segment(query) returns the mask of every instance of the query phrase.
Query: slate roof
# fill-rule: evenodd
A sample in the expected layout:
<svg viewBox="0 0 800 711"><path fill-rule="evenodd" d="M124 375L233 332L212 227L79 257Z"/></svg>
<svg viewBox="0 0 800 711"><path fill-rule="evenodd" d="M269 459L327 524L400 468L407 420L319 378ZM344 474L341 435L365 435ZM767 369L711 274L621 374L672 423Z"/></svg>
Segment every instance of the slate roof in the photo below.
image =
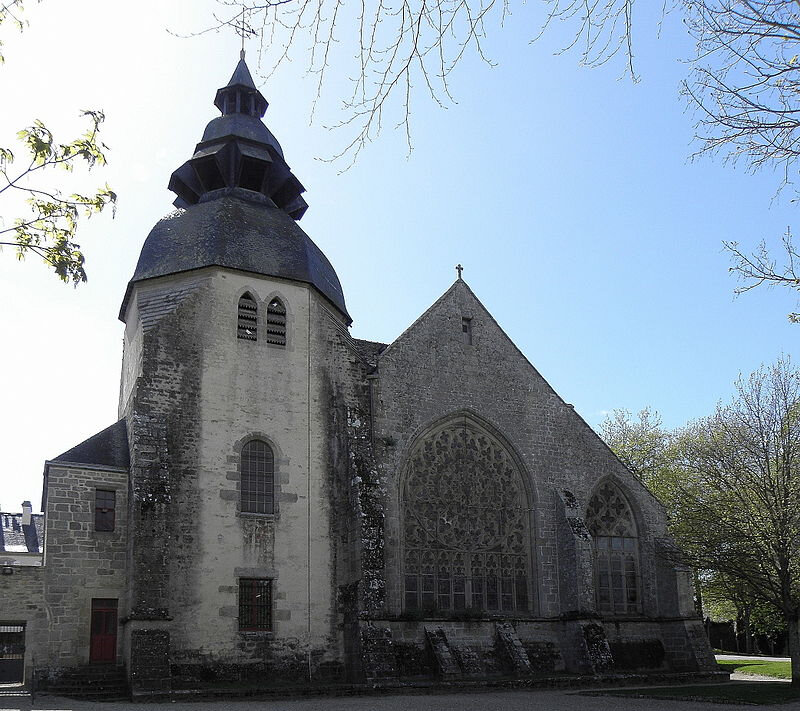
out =
<svg viewBox="0 0 800 711"><path fill-rule="evenodd" d="M388 344L366 340L353 338L353 341L357 349L370 365L376 366L379 355L388 347Z"/></svg>
<svg viewBox="0 0 800 711"><path fill-rule="evenodd" d="M128 285L119 316L124 321L134 284L144 280L215 266L306 283L314 287L336 307L350 323L340 282L332 266L323 253L295 222L301 218L308 206L302 195L305 189L286 163L279 143L261 120L268 104L256 87L242 55L228 85L218 90L214 103L223 115L210 122L193 156L172 174L168 187L177 195L174 204L180 209L158 222L147 237L134 274Z"/></svg>
<svg viewBox="0 0 800 711"><path fill-rule="evenodd" d="M123 320L134 282L210 266L225 267L242 271L300 281L315 287L351 321L346 308L341 284L331 264L322 252L289 215L266 200L260 201L249 196L246 200L233 189L226 194L173 213L158 222L145 241L133 278L129 284L120 313Z"/></svg>
<svg viewBox="0 0 800 711"><path fill-rule="evenodd" d="M125 419L120 421L96 434L50 461L56 463L66 463L85 464L127 469L130 463L127 430Z"/></svg>
<svg viewBox="0 0 800 711"><path fill-rule="evenodd" d="M257 88L244 58L244 54L243 52L231 78L228 83L228 87L239 85L254 89Z"/></svg>
<svg viewBox="0 0 800 711"><path fill-rule="evenodd" d="M202 136L200 146L224 139L229 136L236 136L247 139L252 142L266 144L272 146L282 158L284 154L282 148L275 136L259 118L240 114L227 114L213 119L208 123Z"/></svg>
<svg viewBox="0 0 800 711"><path fill-rule="evenodd" d="M22 524L23 513L16 513L0 512L0 553L41 553L44 539L44 514L31 514L31 524L27 525Z"/></svg>

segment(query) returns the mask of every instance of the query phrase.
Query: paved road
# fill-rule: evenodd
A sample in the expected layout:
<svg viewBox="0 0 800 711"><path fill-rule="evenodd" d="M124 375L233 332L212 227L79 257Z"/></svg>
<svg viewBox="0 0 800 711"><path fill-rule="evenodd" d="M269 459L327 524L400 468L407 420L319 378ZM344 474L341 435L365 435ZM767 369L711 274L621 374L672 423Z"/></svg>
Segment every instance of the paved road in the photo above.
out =
<svg viewBox="0 0 800 711"><path fill-rule="evenodd" d="M207 702L137 704L121 703L106 704L74 701L55 697L40 697L33 706L26 700L0 697L0 709L70 711L187 711L468 711L475 708L481 711L621 711L722 711L753 711L753 706L724 705L710 703L576 695L574 691L533 690L472 693L468 694L422 695L302 699L298 700ZM781 705L782 711L800 710L800 703Z"/></svg>
<svg viewBox="0 0 800 711"><path fill-rule="evenodd" d="M717 661L731 661L742 660L765 661L790 662L790 657L775 657L728 654L717 654L716 657Z"/></svg>

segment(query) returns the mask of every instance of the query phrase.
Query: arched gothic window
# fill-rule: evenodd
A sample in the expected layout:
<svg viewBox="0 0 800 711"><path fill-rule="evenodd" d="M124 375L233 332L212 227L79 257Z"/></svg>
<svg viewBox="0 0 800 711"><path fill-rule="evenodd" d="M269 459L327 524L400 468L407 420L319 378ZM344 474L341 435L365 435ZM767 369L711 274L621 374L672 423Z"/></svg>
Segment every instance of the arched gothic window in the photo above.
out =
<svg viewBox="0 0 800 711"><path fill-rule="evenodd" d="M275 345L286 346L286 334L287 326L286 309L282 302L279 298L275 297L270 301L267 311L267 342Z"/></svg>
<svg viewBox="0 0 800 711"><path fill-rule="evenodd" d="M598 611L617 614L635 613L640 611L640 590L638 556L638 537L633 513L625 496L612 482L603 483L591 498L587 511L586 524L593 538L595 590Z"/></svg>
<svg viewBox="0 0 800 711"><path fill-rule="evenodd" d="M257 341L258 309L257 304L249 292L241 296L238 303L238 311L237 334L238 338L246 340Z"/></svg>
<svg viewBox="0 0 800 711"><path fill-rule="evenodd" d="M443 611L471 608L484 611L529 611L529 504L520 472L510 454L500 442L474 423L462 418L439 428L421 439L412 452L406 469L402 494L404 589L404 606L406 610Z"/></svg>
<svg viewBox="0 0 800 711"><path fill-rule="evenodd" d="M251 440L243 446L241 453L241 476L240 487L242 512L268 514L274 513L274 455L272 449L267 443L260 440Z"/></svg>

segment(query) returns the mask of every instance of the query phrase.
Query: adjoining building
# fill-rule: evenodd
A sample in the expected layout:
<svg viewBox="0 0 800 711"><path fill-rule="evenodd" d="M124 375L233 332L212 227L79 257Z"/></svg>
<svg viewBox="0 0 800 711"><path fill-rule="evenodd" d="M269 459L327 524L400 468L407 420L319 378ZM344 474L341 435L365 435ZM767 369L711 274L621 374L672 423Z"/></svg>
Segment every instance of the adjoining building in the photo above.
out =
<svg viewBox="0 0 800 711"><path fill-rule="evenodd" d="M44 535L44 516L38 513L33 514L31 501L24 501L21 506L23 513L0 512L0 569L12 566L41 566Z"/></svg>
<svg viewBox="0 0 800 711"><path fill-rule="evenodd" d="M297 223L308 206L279 144L261 120L268 106L242 58L229 83L215 94L220 116L209 123L193 156L170 177L177 210L158 222L147 238L120 308L125 330L118 422L44 465L43 508L47 517L43 567L13 566L12 574L0 577L0 624L23 625L28 678L51 684L87 665L108 664L123 668L134 695L156 694L209 679L257 679L266 683L476 678L563 671L584 674L625 669L705 674L717 668L694 608L690 574L677 564L663 508L519 351L461 277L391 345L354 339L341 285L331 263Z"/></svg>

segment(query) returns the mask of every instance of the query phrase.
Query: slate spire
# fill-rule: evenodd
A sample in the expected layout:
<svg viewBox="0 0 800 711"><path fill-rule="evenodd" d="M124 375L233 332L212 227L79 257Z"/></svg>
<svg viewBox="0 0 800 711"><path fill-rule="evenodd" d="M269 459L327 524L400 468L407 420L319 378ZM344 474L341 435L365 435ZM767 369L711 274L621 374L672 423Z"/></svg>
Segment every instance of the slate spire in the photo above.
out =
<svg viewBox="0 0 800 711"><path fill-rule="evenodd" d="M262 118L267 110L268 103L256 86L245 61L243 49L239 61L227 86L220 88L217 92L214 103L217 108L225 115L233 113L241 113Z"/></svg>
<svg viewBox="0 0 800 711"><path fill-rule="evenodd" d="M175 207L184 208L234 192L241 198L256 200L266 198L296 220L301 218L308 206L301 194L306 190L292 173L284 158L281 146L261 120L268 106L268 102L257 88L247 65L242 50L239 61L228 84L217 91L214 104L223 114L209 123L192 157L172 174L168 188L176 193Z"/></svg>

